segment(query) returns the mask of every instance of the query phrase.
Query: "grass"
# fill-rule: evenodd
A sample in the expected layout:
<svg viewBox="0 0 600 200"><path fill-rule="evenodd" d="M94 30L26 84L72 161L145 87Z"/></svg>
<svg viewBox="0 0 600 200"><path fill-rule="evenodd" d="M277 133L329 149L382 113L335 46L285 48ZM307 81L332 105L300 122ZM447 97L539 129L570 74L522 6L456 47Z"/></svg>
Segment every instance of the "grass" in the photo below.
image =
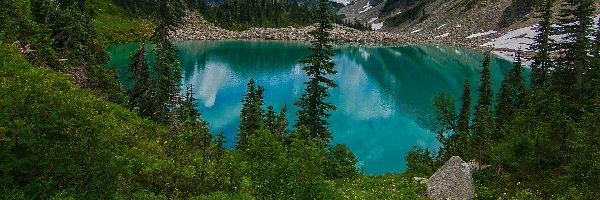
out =
<svg viewBox="0 0 600 200"><path fill-rule="evenodd" d="M149 39L153 30L153 25L150 20L140 17L130 15L121 7L110 0L105 0L101 1L93 1L93 8L95 12L94 21L96 30L98 31L100 40L105 43L124 43L140 41L145 41Z"/></svg>
<svg viewBox="0 0 600 200"><path fill-rule="evenodd" d="M370 176L361 176L354 180L341 180L334 183L335 186L343 199L412 199L427 199L423 197L426 190L424 185L415 183L410 177L404 174L386 174L388 175Z"/></svg>

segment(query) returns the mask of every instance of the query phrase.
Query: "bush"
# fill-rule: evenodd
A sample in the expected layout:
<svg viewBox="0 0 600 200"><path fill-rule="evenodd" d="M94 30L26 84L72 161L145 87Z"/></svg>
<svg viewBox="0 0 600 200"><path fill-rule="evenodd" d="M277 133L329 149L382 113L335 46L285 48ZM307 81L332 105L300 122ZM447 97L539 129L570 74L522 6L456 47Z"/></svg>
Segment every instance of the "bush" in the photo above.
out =
<svg viewBox="0 0 600 200"><path fill-rule="evenodd" d="M419 147L415 146L408 152L405 158L407 164L407 168L406 173L412 176L421 177L430 177L435 172L434 164L435 166L435 161L432 155L428 149L423 149Z"/></svg>
<svg viewBox="0 0 600 200"><path fill-rule="evenodd" d="M329 179L351 179L360 174L357 167L357 161L355 155L350 151L346 145L340 144L336 144L338 145L328 147L327 157L328 157L324 167L326 177Z"/></svg>

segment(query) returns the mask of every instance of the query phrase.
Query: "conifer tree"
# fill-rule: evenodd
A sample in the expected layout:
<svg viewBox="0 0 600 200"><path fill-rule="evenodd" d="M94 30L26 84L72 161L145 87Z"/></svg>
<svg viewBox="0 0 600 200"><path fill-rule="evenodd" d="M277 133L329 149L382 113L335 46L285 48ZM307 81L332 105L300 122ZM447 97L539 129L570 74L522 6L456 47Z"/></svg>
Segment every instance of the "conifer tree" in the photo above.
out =
<svg viewBox="0 0 600 200"><path fill-rule="evenodd" d="M510 83L513 89L512 95L513 94L512 100L515 108L520 108L523 106L527 92L526 82L524 77L523 74L523 68L522 53L519 49L519 51L517 51L515 60L513 63L513 69L510 71L509 76L511 76L511 83Z"/></svg>
<svg viewBox="0 0 600 200"><path fill-rule="evenodd" d="M273 105L269 105L266 110L264 120L265 129L269 130L272 134L277 122L276 116L277 118Z"/></svg>
<svg viewBox="0 0 600 200"><path fill-rule="evenodd" d="M128 66L128 70L132 75L127 79L134 82L128 92L129 100L129 108L137 112L142 116L151 117L152 115L152 104L151 100L152 94L151 82L149 65L145 58L145 45L141 45L139 49L133 53L130 57L131 62Z"/></svg>
<svg viewBox="0 0 600 200"><path fill-rule="evenodd" d="M200 114L196 108L197 104L196 103L197 98L193 97L194 93L193 86L191 83L190 85L188 85L185 92L185 96L183 98L181 102L181 117L182 121L187 121L193 123L197 122L200 118Z"/></svg>
<svg viewBox="0 0 600 200"><path fill-rule="evenodd" d="M460 110L458 119L457 128L458 132L462 134L468 134L469 132L470 119L471 107L471 97L470 84L469 80L466 80L465 83L462 95L460 99L460 100L462 104Z"/></svg>
<svg viewBox="0 0 600 200"><path fill-rule="evenodd" d="M594 46L592 54L596 59L600 59L600 21L599 19L596 25L599 28L596 28L594 35Z"/></svg>
<svg viewBox="0 0 600 200"><path fill-rule="evenodd" d="M559 21L561 33L565 35L563 38L565 42L559 45L561 51L560 64L557 71L559 76L555 78L556 85L561 89L571 92L571 97L578 101L582 96L583 76L589 67L590 59L589 53L593 53L592 46L592 42L589 36L593 35L593 16L595 9L595 5L594 0L565 0L563 4Z"/></svg>
<svg viewBox="0 0 600 200"><path fill-rule="evenodd" d="M555 32L552 26L553 13L553 9L554 0L545 0L542 9L537 13L541 13L541 20L537 29L538 34L534 38L535 43L531 45L530 50L536 52L532 59L533 61L531 67L531 83L534 88L540 88L544 86L549 82L548 77L549 69L553 68L553 62L551 58L552 47L553 41L550 37Z"/></svg>
<svg viewBox="0 0 600 200"><path fill-rule="evenodd" d="M248 138L252 135L257 131L261 130L266 127L263 121L264 113L262 107L264 103L263 97L262 97L264 90L261 86L256 86L254 79L250 79L250 80L247 84L247 89L242 101L243 106L240 115L240 123L238 127L237 146L235 147L239 150L243 150L247 147L248 143Z"/></svg>
<svg viewBox="0 0 600 200"><path fill-rule="evenodd" d="M469 152L469 144L471 112L471 95L470 84L469 80L466 80L465 83L462 95L460 98L462 104L459 113L457 124L456 140L459 151L458 150L458 155L464 158L467 158L467 152Z"/></svg>
<svg viewBox="0 0 600 200"><path fill-rule="evenodd" d="M440 93L435 96L433 102L435 109L436 133L436 137L443 146L440 150L440 154L444 160L451 156L456 155L459 149L455 140L457 131L456 119L455 106L454 101L451 95L446 93Z"/></svg>
<svg viewBox="0 0 600 200"><path fill-rule="evenodd" d="M515 108L512 99L510 99L514 96L513 89L511 82L512 80L510 75L506 75L502 82L501 88L497 97L497 101L498 103L496 107L496 126L501 127ZM499 134L502 131L495 131L494 139L497 139L501 137Z"/></svg>
<svg viewBox="0 0 600 200"><path fill-rule="evenodd" d="M473 122L473 140L474 146L477 150L477 158L480 163L486 162L486 154L492 132L493 124L492 116L493 96L493 92L491 88L491 56L489 52L486 52L484 60L482 64L482 70L480 76L480 85L478 89L479 95L475 106L475 110Z"/></svg>
<svg viewBox="0 0 600 200"><path fill-rule="evenodd" d="M273 133L280 139L282 140L286 138L284 137L287 137L288 130L287 129L288 124L289 124L286 118L287 110L287 106L285 103L279 112L278 115L276 119L277 119Z"/></svg>
<svg viewBox="0 0 600 200"><path fill-rule="evenodd" d="M586 73L585 82L586 105L591 105L597 103L597 100L600 96L600 92L597 88L598 85L600 85L600 20L598 20L597 27L594 36L594 48L592 53L593 57L592 60L594 60L590 64L591 69Z"/></svg>
<svg viewBox="0 0 600 200"><path fill-rule="evenodd" d="M327 119L330 117L329 111L336 110L336 107L331 103L325 101L330 95L327 89L337 87L333 80L326 77L337 73L334 69L334 65L332 58L334 55L331 44L332 40L331 36L329 32L332 28L332 12L328 0L321 0L319 4L316 18L318 22L317 28L309 33L314 38L309 49L311 54L301 61L305 65L303 69L308 76L309 80L304 83L306 87L305 91L300 98L295 104L299 109L296 113L298 119L295 125L296 129L306 129L300 137L315 139L319 139L326 143L332 139Z"/></svg>
<svg viewBox="0 0 600 200"><path fill-rule="evenodd" d="M286 129L287 125L287 121L285 117L286 115L286 105L284 105L279 113L275 113L273 105L269 105L267 108L265 115L265 128L275 135L276 138L280 140L284 138L287 132Z"/></svg>
<svg viewBox="0 0 600 200"><path fill-rule="evenodd" d="M154 19L157 26L154 31L152 36L152 40L155 45L156 62L154 67L156 75L155 86L156 93L155 102L156 103L154 115L156 120L165 122L169 111L168 104L169 101L176 96L179 91L179 84L181 77L181 70L176 47L174 45L169 39L169 33L174 30L181 12L178 2L173 0L157 1L157 10L155 13Z"/></svg>

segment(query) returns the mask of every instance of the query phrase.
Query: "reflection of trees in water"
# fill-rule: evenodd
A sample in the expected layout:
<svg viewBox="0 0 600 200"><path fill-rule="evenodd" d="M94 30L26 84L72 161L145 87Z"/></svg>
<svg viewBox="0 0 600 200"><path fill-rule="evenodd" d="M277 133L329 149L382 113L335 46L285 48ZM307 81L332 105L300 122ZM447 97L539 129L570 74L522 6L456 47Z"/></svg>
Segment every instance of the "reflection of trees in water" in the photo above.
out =
<svg viewBox="0 0 600 200"><path fill-rule="evenodd" d="M465 79L469 79L473 84L477 84L477 79L483 57L482 53L466 49L451 47L442 47L431 45L421 45L419 46L406 46L386 48L365 48L359 51L358 48L349 48L345 53L362 67L369 77L375 80L383 92L393 97L395 105L398 111L415 119L422 126L428 128L433 127L433 109L431 105L433 97L441 91L450 91L454 97L459 97ZM493 79L494 83L500 83L504 74L512 67L510 62L496 58L494 64ZM364 56L364 51L368 52L369 56Z"/></svg>
<svg viewBox="0 0 600 200"><path fill-rule="evenodd" d="M483 57L481 53L467 49L429 45L418 46L382 47L363 48L359 47L340 47L335 50L337 54L336 59L348 59L352 62L345 63L358 63L368 78L376 80L374 82L381 91L381 97L393 103L394 110L415 119L424 127L428 127L432 125L433 114L432 99L439 91L450 91L454 97L459 97L465 79L470 79L473 88L476 84L481 61ZM180 59L184 77L193 77L197 70L203 70L208 64L219 63L219 68L224 67L236 76L247 77L257 77L288 73L291 67L297 65L300 59L307 55L306 44L300 43L272 41L188 41L175 43L180 51ZM107 47L112 54L111 65L121 69L128 63L128 55L138 48L139 44L132 43ZM511 63L499 59L495 59L493 70L493 82L499 87L502 75L511 67ZM120 70L121 76L126 77L127 70ZM337 67L341 69L345 62L340 62ZM147 57L152 60L152 50Z"/></svg>
<svg viewBox="0 0 600 200"><path fill-rule="evenodd" d="M264 41L194 41L190 42L183 42L176 44L180 50L180 56L184 73L184 76L189 76L195 66L202 67L209 61L216 61L227 65L237 74L250 75L268 72L281 72L289 69L289 67L298 64L300 59L308 53L306 49L306 44L301 43Z"/></svg>

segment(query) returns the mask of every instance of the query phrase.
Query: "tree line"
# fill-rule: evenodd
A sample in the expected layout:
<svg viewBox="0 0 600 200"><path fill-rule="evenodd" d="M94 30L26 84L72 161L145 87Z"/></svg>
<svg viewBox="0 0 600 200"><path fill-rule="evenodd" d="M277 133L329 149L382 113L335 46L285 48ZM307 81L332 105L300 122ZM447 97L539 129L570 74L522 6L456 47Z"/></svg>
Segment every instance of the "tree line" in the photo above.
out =
<svg viewBox="0 0 600 200"><path fill-rule="evenodd" d="M332 40L329 31L332 27L333 14L327 1L323 0L318 5L319 15L315 16L319 23L315 30L309 33L315 37L310 48L311 54L301 61L309 80L305 82L306 90L294 105L300 109L295 114L299 117L293 126L295 130L289 130L285 105L278 113L271 104L265 108L263 96L266 91L251 78L247 84L246 92L241 101L242 105L235 148L230 150L223 147L224 141L222 133L214 135L210 133L208 123L202 119L197 107L192 85L188 86L184 94L180 93L180 66L176 56L176 49L168 39L168 32L175 27L177 20L176 7L168 1L159 3L155 18L157 26L152 41L155 46L156 61L152 67L146 60L147 51L144 44L130 56L131 62L128 67L132 75L128 78L134 83L128 90L128 107L140 115L168 126L164 153L175 162L175 169L195 168L193 180L183 174L175 175L177 186L155 188L156 194L165 194L171 197L186 197L220 191L235 193L235 188L246 188L248 193L255 197L271 199L286 198L335 198L336 193L327 182L328 180L351 179L359 175L356 158L345 145L328 145L332 138L327 119L335 106L325 100L330 96L328 90L337 86L328 76L336 73L333 61ZM204 187L192 186L199 181ZM177 194L177 189L188 193ZM183 169L174 173L186 173ZM237 162L234 165L224 162ZM244 187L240 184L249 184Z"/></svg>
<svg viewBox="0 0 600 200"><path fill-rule="evenodd" d="M438 139L443 145L437 156L433 157L431 151L415 148L409 155L409 172L416 174L425 175L433 173L433 168L452 156L457 155L468 161L474 160L481 166L491 166L475 173L476 181L483 189L477 193L493 197L526 195L520 198L556 198L595 199L600 198L600 177L596 175L600 165L598 131L600 127L596 123L600 116L600 96L597 87L600 79L600 53L600 29L594 27L595 0L567 0L560 2L561 9L559 14L555 15L553 9L555 1L545 0L536 13L540 20L531 50L534 54L531 58L531 75L527 79L523 74L523 60L522 53L518 52L514 61L514 67L503 79L500 90L494 94L491 88L492 84L490 52L486 53L477 89L478 97L473 107L471 103L471 85L467 80L460 100L462 104L457 115L453 98L448 94L442 93L435 97L434 104L436 111L436 133ZM553 40L558 35L563 37L558 41Z"/></svg>
<svg viewBox="0 0 600 200"><path fill-rule="evenodd" d="M319 11L314 20L320 23L311 33L315 38L310 49L311 53L302 63L309 78L305 92L295 104L299 120L292 124L295 130L290 130L285 107L278 111L272 106L266 106L262 96L266 92L251 79L248 83L247 93L243 97L235 149L226 149L223 133L211 133L209 125L197 109L192 85L181 92L181 69L177 49L169 39L169 34L177 25L183 13L180 0L151 1L151 18L155 26L150 42L156 47L151 51L144 45L130 55L131 87L123 90L114 71L100 65L107 61L108 55L94 30L92 5L85 1L8 0L0 2L0 43L3 47L0 53L1 68L0 137L0 196L11 198L170 198L207 197L230 199L248 198L275 199L285 198L304 199L337 199L338 193L330 181L344 179L349 180L359 176L356 158L345 145L330 145L331 135L327 119L334 106L326 101L329 89L337 85L327 77L335 73L331 45L332 12L328 1L320 1L315 8ZM48 72L49 69L70 73L76 83L112 103L98 100L68 83L68 77ZM12 48L19 49L29 62L25 63ZM146 56L152 53L156 59L153 64L147 62ZM137 114L135 116L123 110L123 106ZM45 67L31 71L30 65ZM16 94L10 92L22 90L30 91Z"/></svg>

